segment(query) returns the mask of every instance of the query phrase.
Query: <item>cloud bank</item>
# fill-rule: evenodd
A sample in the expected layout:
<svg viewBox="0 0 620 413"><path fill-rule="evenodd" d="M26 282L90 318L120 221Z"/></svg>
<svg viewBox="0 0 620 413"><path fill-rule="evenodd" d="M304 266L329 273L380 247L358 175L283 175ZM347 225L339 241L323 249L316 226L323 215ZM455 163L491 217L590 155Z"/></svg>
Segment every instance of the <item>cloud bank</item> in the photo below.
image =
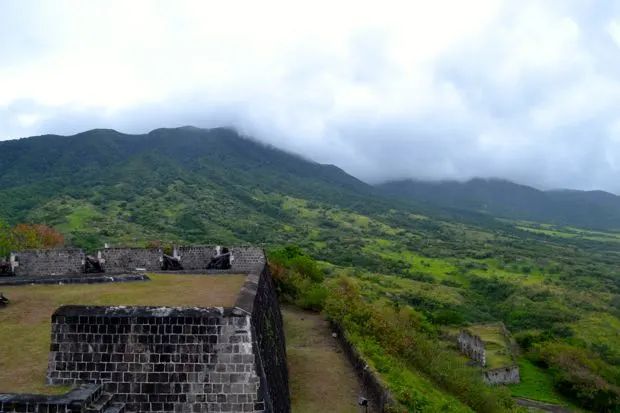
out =
<svg viewBox="0 0 620 413"><path fill-rule="evenodd" d="M367 1L223 1L5 0L0 3L0 140L48 133L71 134L98 127L139 134L160 127L233 125L261 140L325 163L333 163L369 183L398 178L465 179L478 176L506 178L544 188L559 187L620 191L620 2L577 0Z"/></svg>

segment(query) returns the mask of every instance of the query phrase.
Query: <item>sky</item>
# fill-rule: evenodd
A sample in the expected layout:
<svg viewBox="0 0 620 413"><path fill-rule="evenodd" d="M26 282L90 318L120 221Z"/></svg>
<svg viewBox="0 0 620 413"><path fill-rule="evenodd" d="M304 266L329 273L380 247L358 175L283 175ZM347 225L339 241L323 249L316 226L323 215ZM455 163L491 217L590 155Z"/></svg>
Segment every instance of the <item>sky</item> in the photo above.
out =
<svg viewBox="0 0 620 413"><path fill-rule="evenodd" d="M543 188L602 189L620 194L620 0L553 0L315 1L53 0L1 0L0 5L0 140L52 133L67 135L95 128L111 128L127 133L144 133L156 128L189 125L203 127L232 126L262 141L324 163L334 164L370 183L403 178L430 179L466 179L474 177L499 177Z"/></svg>

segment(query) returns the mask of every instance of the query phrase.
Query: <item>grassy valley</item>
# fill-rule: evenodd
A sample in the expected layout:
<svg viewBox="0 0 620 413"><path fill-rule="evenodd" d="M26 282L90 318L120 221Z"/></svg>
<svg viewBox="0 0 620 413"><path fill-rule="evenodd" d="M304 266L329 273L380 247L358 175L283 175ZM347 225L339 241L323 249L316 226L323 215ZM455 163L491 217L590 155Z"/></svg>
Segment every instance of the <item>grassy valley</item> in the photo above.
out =
<svg viewBox="0 0 620 413"><path fill-rule="evenodd" d="M338 320L408 411L432 412L511 411L510 395L583 408L599 412L614 412L620 396L620 233L582 219L571 221L573 212L563 214L561 220L543 220L541 214L513 214L454 207L445 203L434 205L427 199L395 199L331 166L317 164L241 137L227 129L199 130L183 128L158 130L146 135L126 135L100 129L71 137L48 136L0 143L0 151L7 155L0 160L0 219L11 225L44 222L62 233L68 244L94 250L104 243L138 245L152 241L200 243L247 243L265 245L278 268L283 297ZM475 369L465 366L465 361L442 337L442 330L502 321L518 342L522 383L508 388L486 388ZM289 257L282 248L295 244ZM304 350L294 350L301 364ZM431 357L437 348L441 357Z"/></svg>

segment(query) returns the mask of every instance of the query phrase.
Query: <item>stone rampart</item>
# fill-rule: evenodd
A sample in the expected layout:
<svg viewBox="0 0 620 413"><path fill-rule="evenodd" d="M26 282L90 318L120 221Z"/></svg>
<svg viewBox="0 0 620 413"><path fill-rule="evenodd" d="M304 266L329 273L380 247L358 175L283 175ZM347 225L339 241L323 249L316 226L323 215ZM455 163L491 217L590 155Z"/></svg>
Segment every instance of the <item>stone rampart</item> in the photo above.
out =
<svg viewBox="0 0 620 413"><path fill-rule="evenodd" d="M179 258L184 271L205 271L207 266L211 259L217 252L218 246L214 245L205 245L203 246L177 246L175 250ZM231 257L231 265L230 272L246 273L265 264L266 260L263 249L259 247L243 246L228 247ZM220 249L225 247L220 245Z"/></svg>
<svg viewBox="0 0 620 413"><path fill-rule="evenodd" d="M48 384L90 383L102 385L105 391L113 395L114 402L125 404L128 411L152 412L250 412L289 413L291 408L288 386L288 372L281 313L272 280L267 265L258 265L250 272L234 306L230 308L127 307L63 306L52 315L52 336L48 378Z"/></svg>
<svg viewBox="0 0 620 413"><path fill-rule="evenodd" d="M260 393L265 405L265 411L275 413L287 413L291 411L289 388L289 382L283 321L274 285L267 265L261 265L259 270L249 274L236 303L236 307L251 314L252 334L257 362L257 372L260 379Z"/></svg>
<svg viewBox="0 0 620 413"><path fill-rule="evenodd" d="M138 269L143 269L147 271L161 271L163 252L160 248L105 248L100 251L103 260L102 267L105 273L112 274L130 273L134 272Z"/></svg>
<svg viewBox="0 0 620 413"><path fill-rule="evenodd" d="M177 253L184 270L205 270L207 265L211 259L216 254L216 250L215 246L195 245L197 246L180 246L175 249Z"/></svg>
<svg viewBox="0 0 620 413"><path fill-rule="evenodd" d="M27 250L11 253L17 263L14 270L16 276L38 276L79 274L84 272L84 266L85 254L82 249L66 248L58 248L54 249L47 249Z"/></svg>

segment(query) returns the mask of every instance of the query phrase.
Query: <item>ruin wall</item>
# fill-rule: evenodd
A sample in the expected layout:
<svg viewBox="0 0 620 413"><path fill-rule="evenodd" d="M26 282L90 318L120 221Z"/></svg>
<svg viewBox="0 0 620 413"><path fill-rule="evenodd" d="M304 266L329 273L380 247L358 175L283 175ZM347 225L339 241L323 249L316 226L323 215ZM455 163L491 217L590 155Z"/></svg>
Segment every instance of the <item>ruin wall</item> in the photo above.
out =
<svg viewBox="0 0 620 413"><path fill-rule="evenodd" d="M84 267L85 254L82 249L68 248L58 248L54 249L45 249L25 250L13 253L11 254L16 257L18 264L14 269L15 276L38 276L79 274L84 272Z"/></svg>
<svg viewBox="0 0 620 413"><path fill-rule="evenodd" d="M263 249L259 247L243 246L235 246L231 247L227 247L232 257L230 270L226 271L233 272L244 273L249 272L260 266L264 265L266 261ZM206 245L204 246L180 246L176 247L176 251L179 257L184 270L205 271L208 263L216 255L217 245Z"/></svg>
<svg viewBox="0 0 620 413"><path fill-rule="evenodd" d="M149 271L161 271L163 251L158 248L105 248L100 251L103 262L102 267L107 274L117 274L134 272L140 268Z"/></svg>
<svg viewBox="0 0 620 413"><path fill-rule="evenodd" d="M180 246L175 248L184 270L205 270L207 265L212 257L215 256L216 252L215 246Z"/></svg>
<svg viewBox="0 0 620 413"><path fill-rule="evenodd" d="M457 340L460 351L476 362L479 366L484 368L486 365L486 352L483 340L479 336L468 331L464 329L460 333Z"/></svg>
<svg viewBox="0 0 620 413"><path fill-rule="evenodd" d="M516 363L514 365L492 369L488 370L484 372L483 378L486 383L490 385L497 385L520 384L520 374L519 367Z"/></svg>

